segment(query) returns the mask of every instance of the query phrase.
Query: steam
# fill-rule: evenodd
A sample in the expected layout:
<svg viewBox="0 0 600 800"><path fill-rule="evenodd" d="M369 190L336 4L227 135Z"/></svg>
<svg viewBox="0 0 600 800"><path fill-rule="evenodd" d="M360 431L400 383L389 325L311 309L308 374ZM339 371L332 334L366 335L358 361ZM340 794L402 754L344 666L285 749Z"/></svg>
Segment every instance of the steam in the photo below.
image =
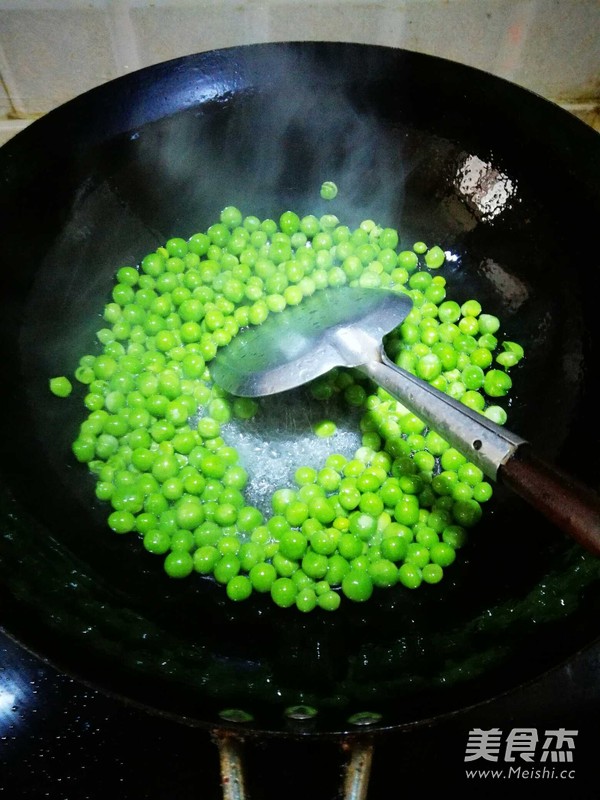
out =
<svg viewBox="0 0 600 800"><path fill-rule="evenodd" d="M207 76L199 76L199 89L205 102L176 118L137 132L142 160L149 164L148 180L168 189L177 185L181 201L196 213L196 230L211 224L225 205L238 205L244 213L276 218L288 208L302 214L335 213L343 224L357 225L367 217L386 225L397 225L403 180L402 155L397 136L372 110L367 81L353 82L350 78L358 69L349 65L350 77L342 65L322 62L291 49L273 49L266 70L262 61L257 74L250 55L248 65L242 61L237 85L228 78L220 83L216 74L213 94L205 87ZM332 179L340 189L337 199L331 202L321 200L318 191L323 181Z"/></svg>

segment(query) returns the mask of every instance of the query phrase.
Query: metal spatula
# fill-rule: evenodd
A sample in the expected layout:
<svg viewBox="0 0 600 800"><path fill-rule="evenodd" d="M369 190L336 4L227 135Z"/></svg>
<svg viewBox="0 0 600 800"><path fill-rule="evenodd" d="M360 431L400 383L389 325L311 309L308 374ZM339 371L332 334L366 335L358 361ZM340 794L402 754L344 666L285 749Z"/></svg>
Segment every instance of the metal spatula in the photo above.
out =
<svg viewBox="0 0 600 800"><path fill-rule="evenodd" d="M355 367L391 394L473 462L491 479L500 480L592 552L600 555L600 497L534 456L526 441L395 365L384 353L382 338L402 323L412 308L412 301L407 295L382 289L345 287L318 291L299 305L270 316L263 325L245 330L218 354L211 368L213 380L231 394L252 397L270 395L291 389L308 382L336 367Z"/></svg>

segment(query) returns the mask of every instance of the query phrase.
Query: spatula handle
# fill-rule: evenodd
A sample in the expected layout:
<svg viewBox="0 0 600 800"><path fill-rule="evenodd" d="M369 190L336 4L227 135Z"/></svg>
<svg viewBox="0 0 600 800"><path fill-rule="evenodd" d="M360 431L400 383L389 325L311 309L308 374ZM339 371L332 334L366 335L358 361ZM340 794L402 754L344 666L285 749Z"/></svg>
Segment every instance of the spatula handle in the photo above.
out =
<svg viewBox="0 0 600 800"><path fill-rule="evenodd" d="M581 485L573 478L541 460L533 453L528 445L523 445L499 470L498 477L500 481L538 510L554 524L577 541L585 548L596 555L600 555L600 497L590 489Z"/></svg>
<svg viewBox="0 0 600 800"><path fill-rule="evenodd" d="M397 366L381 350L378 360L363 364L358 368L429 425L440 435L481 469L489 477L496 480L498 468L511 457L525 440L495 423L446 394L434 388L424 381Z"/></svg>
<svg viewBox="0 0 600 800"><path fill-rule="evenodd" d="M360 366L361 370L423 420L493 479L498 479L593 554L600 555L600 496L579 484L574 479L538 459L525 440L490 421L394 364L381 352L381 360Z"/></svg>

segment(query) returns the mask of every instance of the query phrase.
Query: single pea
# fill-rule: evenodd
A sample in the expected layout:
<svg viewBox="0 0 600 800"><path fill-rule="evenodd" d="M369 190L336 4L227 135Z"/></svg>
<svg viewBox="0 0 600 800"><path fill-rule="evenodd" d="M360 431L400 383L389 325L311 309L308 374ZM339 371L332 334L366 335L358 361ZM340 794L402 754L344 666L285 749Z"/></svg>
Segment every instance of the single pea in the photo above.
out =
<svg viewBox="0 0 600 800"><path fill-rule="evenodd" d="M328 565L326 575L326 580L329 586L340 586L344 577L350 569L349 561L338 552L331 555L328 560Z"/></svg>
<svg viewBox="0 0 600 800"><path fill-rule="evenodd" d="M126 533L135 530L135 518L132 512L125 510L115 510L108 516L108 525L115 533Z"/></svg>
<svg viewBox="0 0 600 800"><path fill-rule="evenodd" d="M68 397L71 393L73 388L70 380L64 376L50 378L49 385L50 390L55 396L63 398ZM96 373L90 368L86 368L86 374L90 373L92 377Z"/></svg>
<svg viewBox="0 0 600 800"><path fill-rule="evenodd" d="M376 492L364 492L361 497L359 504L359 510L365 514L373 518L377 518L384 510L385 505L383 500Z"/></svg>
<svg viewBox="0 0 600 800"><path fill-rule="evenodd" d="M279 542L279 552L286 558L295 561L301 560L307 550L308 544L307 538L299 531L289 530L283 533Z"/></svg>
<svg viewBox="0 0 600 800"><path fill-rule="evenodd" d="M310 587L306 587L299 589L295 600L296 606L301 612L306 613L311 611L317 606L317 596L314 590Z"/></svg>
<svg viewBox="0 0 600 800"><path fill-rule="evenodd" d="M315 483L317 476L317 472L314 468L307 466L303 467L299 467L296 471L294 477L295 481L298 486L302 486Z"/></svg>
<svg viewBox="0 0 600 800"><path fill-rule="evenodd" d="M363 541L369 541L377 531L377 522L376 518L369 514L361 511L356 511L349 517L349 533Z"/></svg>
<svg viewBox="0 0 600 800"><path fill-rule="evenodd" d="M271 596L275 604L283 608L289 607L295 604L297 591L296 586L292 580L284 577L280 577L273 582L270 588Z"/></svg>
<svg viewBox="0 0 600 800"><path fill-rule="evenodd" d="M454 549L458 549L465 544L467 537L466 532L463 527L456 525L449 525L444 530L442 536L443 541Z"/></svg>
<svg viewBox="0 0 600 800"><path fill-rule="evenodd" d="M467 483L472 486L474 486L483 481L483 473L481 469L471 462L465 462L458 466L457 472L459 480Z"/></svg>
<svg viewBox="0 0 600 800"><path fill-rule="evenodd" d="M309 514L323 524L329 524L333 522L336 516L336 511L330 501L325 497L314 497L309 503Z"/></svg>
<svg viewBox="0 0 600 800"><path fill-rule="evenodd" d="M145 533L143 541L144 548L149 552L160 555L167 553L170 548L170 537L168 532L156 528L150 530Z"/></svg>
<svg viewBox="0 0 600 800"><path fill-rule="evenodd" d="M405 559L405 563L409 563L420 568L426 565L430 560L430 552L426 546L416 541L408 544Z"/></svg>
<svg viewBox="0 0 600 800"><path fill-rule="evenodd" d="M374 585L380 587L391 587L398 581L398 569L393 561L383 558L379 558L371 563L369 570L369 575Z"/></svg>
<svg viewBox="0 0 600 800"><path fill-rule="evenodd" d="M330 528L324 528L314 532L310 540L312 550L317 554L326 555L331 555L336 551L338 543L341 534L333 527Z"/></svg>
<svg viewBox="0 0 600 800"><path fill-rule="evenodd" d="M237 526L240 531L246 533L251 532L263 524L263 515L260 510L252 506L244 506L239 509L237 516Z"/></svg>
<svg viewBox="0 0 600 800"><path fill-rule="evenodd" d="M350 532L341 534L338 544L338 551L341 556L348 560L351 560L359 556L363 550L363 540L359 535Z"/></svg>
<svg viewBox="0 0 600 800"><path fill-rule="evenodd" d="M236 555L223 555L215 566L213 572L215 580L220 583L226 584L234 577L238 574L241 567L241 563L239 559Z"/></svg>
<svg viewBox="0 0 600 800"><path fill-rule="evenodd" d="M177 578L183 578L189 576L194 568L194 564L193 557L185 550L179 551L172 551L165 557L164 566L165 571L170 577Z"/></svg>
<svg viewBox="0 0 600 800"><path fill-rule="evenodd" d="M504 425L507 419L507 413L504 409L499 406L495 405L490 405L485 409L484 414L487 417L492 421L499 425Z"/></svg>
<svg viewBox="0 0 600 800"><path fill-rule="evenodd" d="M328 200L333 200L337 196L338 192L337 186L334 182L330 181L326 181L322 183L320 190L320 195L323 199Z"/></svg>
<svg viewBox="0 0 600 800"><path fill-rule="evenodd" d="M466 459L459 451L449 446L442 454L440 460L443 471L450 471L457 470L461 464L465 463Z"/></svg>
<svg viewBox="0 0 600 800"><path fill-rule="evenodd" d="M263 561L265 556L265 548L260 544L251 541L247 541L242 543L238 553L241 564L241 570L249 573L253 566Z"/></svg>
<svg viewBox="0 0 600 800"><path fill-rule="evenodd" d="M493 492L493 488L489 482L485 481L482 481L473 487L473 499L479 503L486 502L492 497Z"/></svg>
<svg viewBox="0 0 600 800"><path fill-rule="evenodd" d="M397 535L383 537L381 544L381 556L386 559L392 562L398 562L404 559L407 551L407 541L404 537Z"/></svg>
<svg viewBox="0 0 600 800"><path fill-rule="evenodd" d="M488 314L481 314L479 318L479 330L481 334L495 334L498 330L500 326L500 321L496 316Z"/></svg>
<svg viewBox="0 0 600 800"><path fill-rule="evenodd" d="M201 574L208 575L212 573L216 565L221 558L221 554L216 547L209 545L204 545L197 548L193 554L193 559L194 569Z"/></svg>
<svg viewBox="0 0 600 800"><path fill-rule="evenodd" d="M279 541L284 533L291 529L289 524L283 515L274 515L268 519L266 526L271 536L275 539Z"/></svg>
<svg viewBox="0 0 600 800"><path fill-rule="evenodd" d="M353 566L344 577L342 581L342 591L347 598L355 602L365 602L370 598L373 592L373 581L367 570L359 570Z"/></svg>
<svg viewBox="0 0 600 800"><path fill-rule="evenodd" d="M426 251L425 256L424 255L426 265L430 269L437 269L441 267L445 260L445 253L439 246L435 246ZM416 250L416 245L414 247Z"/></svg>
<svg viewBox="0 0 600 800"><path fill-rule="evenodd" d="M298 489L297 495L297 499L302 502L308 504L316 498L325 498L325 493L322 487L317 484L311 484L305 484Z"/></svg>
<svg viewBox="0 0 600 800"><path fill-rule="evenodd" d="M186 551L184 552L189 552L193 549L195 544L193 535L191 531L181 529L172 534L171 539L171 550L175 552Z"/></svg>
<svg viewBox="0 0 600 800"><path fill-rule="evenodd" d="M442 568L450 565L454 562L456 555L454 548L445 542L440 542L432 546L430 550L430 558L432 562L441 566Z"/></svg>
<svg viewBox="0 0 600 800"><path fill-rule="evenodd" d="M400 524L408 526L415 524L418 520L419 516L419 502L417 496L410 494L404 494L394 508L394 519Z"/></svg>
<svg viewBox="0 0 600 800"><path fill-rule="evenodd" d="M302 569L308 576L315 580L323 579L327 573L328 565L328 561L327 556L310 550L304 555L302 562Z"/></svg>
<svg viewBox="0 0 600 800"><path fill-rule="evenodd" d="M468 528L473 526L480 520L482 513L481 507L477 501L473 499L455 501L452 509L453 517L456 523L461 526Z"/></svg>
<svg viewBox="0 0 600 800"><path fill-rule="evenodd" d="M235 602L239 602L249 598L253 589L253 585L250 579L244 575L236 575L227 582L226 591L228 598Z"/></svg>
<svg viewBox="0 0 600 800"><path fill-rule="evenodd" d="M418 588L421 584L423 579L421 570L415 564L405 563L398 568L398 580L406 587L412 589Z"/></svg>
<svg viewBox="0 0 600 800"><path fill-rule="evenodd" d="M429 563L422 568L421 572L423 581L429 584L435 584L440 582L443 577L443 570L441 565L437 563Z"/></svg>
<svg viewBox="0 0 600 800"><path fill-rule="evenodd" d="M336 425L333 421L329 420L323 420L313 425L313 431L318 437L322 438L326 438L330 437L334 435L337 429Z"/></svg>
<svg viewBox="0 0 600 800"><path fill-rule="evenodd" d="M435 530L428 525L424 525L417 530L417 526L415 526L416 535L415 538L416 543L428 548L439 542L439 537Z"/></svg>
<svg viewBox="0 0 600 800"><path fill-rule="evenodd" d="M271 563L261 562L252 567L249 573L249 577L253 587L257 592L264 593L269 592L277 578L277 572L275 568Z"/></svg>
<svg viewBox="0 0 600 800"><path fill-rule="evenodd" d="M506 395L512 386L512 381L509 375L505 372L494 369L493 368L486 373L483 386L485 393L490 397L502 397Z"/></svg>
<svg viewBox="0 0 600 800"><path fill-rule="evenodd" d="M253 418L258 411L259 406L257 402L251 398L245 398L239 397L234 399L232 406L233 414L236 417L243 420L247 420Z"/></svg>
<svg viewBox="0 0 600 800"><path fill-rule="evenodd" d="M288 488L282 488L275 491L272 496L271 501L273 512L277 515L283 515L288 506L296 500L297 496L295 490Z"/></svg>
<svg viewBox="0 0 600 800"><path fill-rule="evenodd" d="M338 609L341 601L339 594L330 590L318 595L317 602L320 608L326 611L334 611Z"/></svg>
<svg viewBox="0 0 600 800"><path fill-rule="evenodd" d="M411 251L406 250L400 252L397 259L399 267L408 271L409 273L414 271L417 267L418 263L418 257L416 253Z"/></svg>

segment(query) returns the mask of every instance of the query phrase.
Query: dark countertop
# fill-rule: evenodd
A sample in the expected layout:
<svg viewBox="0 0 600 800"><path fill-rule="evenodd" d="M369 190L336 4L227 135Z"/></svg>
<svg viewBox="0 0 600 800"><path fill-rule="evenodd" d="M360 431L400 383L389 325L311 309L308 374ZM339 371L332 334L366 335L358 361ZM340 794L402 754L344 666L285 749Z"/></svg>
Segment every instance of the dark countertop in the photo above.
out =
<svg viewBox="0 0 600 800"><path fill-rule="evenodd" d="M218 800L221 796L218 753L208 731L194 729L154 716L86 686L47 665L2 634L0 638L0 795L12 798L60 800L99 800L108 797L162 800ZM570 663L515 692L426 727L387 734L377 738L368 800L393 797L409 790L456 788L468 796L494 793L500 785L516 796L530 796L534 789L544 790L544 797L597 798L597 789L591 788L597 772L597 754L600 743L600 646L595 645L575 656ZM246 741L247 784L252 800L310 797L320 800L333 800L338 796L343 752L339 742L321 739ZM475 729L500 729L503 744L496 763L480 759L464 763L469 732ZM561 728L573 732L572 761L562 763L540 762L546 731ZM515 728L527 729L523 735L540 737L532 763L524 761L517 750L514 763L505 761L504 742ZM491 776L467 778L464 770L501 768L505 774L512 766L513 772L502 781Z"/></svg>

